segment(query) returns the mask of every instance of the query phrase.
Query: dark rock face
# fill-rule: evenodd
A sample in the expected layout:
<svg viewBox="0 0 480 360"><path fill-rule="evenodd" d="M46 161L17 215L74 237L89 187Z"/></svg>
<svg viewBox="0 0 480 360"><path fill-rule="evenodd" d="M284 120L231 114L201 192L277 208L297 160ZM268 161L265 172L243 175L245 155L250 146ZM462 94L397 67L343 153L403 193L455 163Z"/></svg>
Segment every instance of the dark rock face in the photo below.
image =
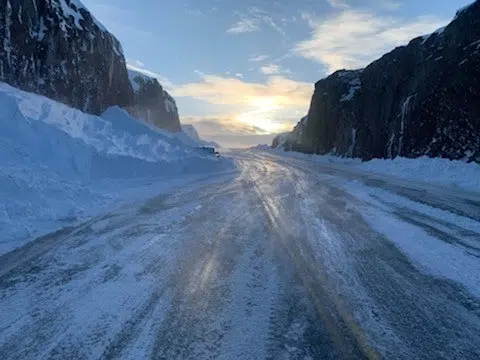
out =
<svg viewBox="0 0 480 360"><path fill-rule="evenodd" d="M339 71L316 83L307 120L303 119L296 127L284 148L298 151L320 153L333 153L344 156L360 157L364 159L379 158L392 158L397 156L416 157L423 155L480 162L480 0L459 11L456 17L447 27L427 36L414 39L406 46L397 48L371 64L363 70L349 71Z"/></svg>
<svg viewBox="0 0 480 360"><path fill-rule="evenodd" d="M173 132L178 132L182 131L177 107L174 99L162 87L157 80L132 70L128 70L129 77L134 91L134 106L128 108L129 112L136 117L153 124L158 127Z"/></svg>
<svg viewBox="0 0 480 360"><path fill-rule="evenodd" d="M98 114L110 106L115 105L126 107L133 105L133 93L128 79L124 56L120 43L98 22L78 0L0 0L0 80L20 89L43 95L89 113Z"/></svg>

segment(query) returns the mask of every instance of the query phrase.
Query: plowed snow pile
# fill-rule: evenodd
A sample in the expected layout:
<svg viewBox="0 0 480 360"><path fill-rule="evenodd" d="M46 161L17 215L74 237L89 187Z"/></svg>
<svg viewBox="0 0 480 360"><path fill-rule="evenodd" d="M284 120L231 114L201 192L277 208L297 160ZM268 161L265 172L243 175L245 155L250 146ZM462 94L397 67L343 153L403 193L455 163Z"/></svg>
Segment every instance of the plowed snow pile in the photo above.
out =
<svg viewBox="0 0 480 360"><path fill-rule="evenodd" d="M174 134L158 130L129 116L125 111L119 108L110 108L101 117L87 114L41 96L21 91L0 82L0 254L7 252L23 244L33 237L93 214L98 213L104 208L133 197L146 196L152 192L152 184L165 183L174 178L176 182L186 175L197 175L208 172L226 170L233 166L229 159L217 159L203 154L196 149L198 143L183 133Z"/></svg>

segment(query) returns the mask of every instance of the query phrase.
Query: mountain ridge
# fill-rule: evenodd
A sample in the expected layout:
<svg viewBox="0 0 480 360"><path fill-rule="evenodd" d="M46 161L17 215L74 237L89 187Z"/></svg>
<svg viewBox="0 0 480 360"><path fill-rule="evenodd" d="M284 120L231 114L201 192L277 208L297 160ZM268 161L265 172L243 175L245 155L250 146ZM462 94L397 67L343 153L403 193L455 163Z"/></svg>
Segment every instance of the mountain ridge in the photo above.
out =
<svg viewBox="0 0 480 360"><path fill-rule="evenodd" d="M113 105L128 109L130 113L163 129L176 132L181 131L177 107L174 99L162 87L156 79L148 77L140 89L131 84L121 43L97 20L79 0L52 0L48 1L34 0L26 2L18 0L0 0L0 23L6 24L0 28L0 65L0 80L19 89L41 95L94 115L99 115Z"/></svg>
<svg viewBox="0 0 480 360"><path fill-rule="evenodd" d="M316 83L307 118L297 124L287 142L281 147L287 150L321 154L329 153L349 157L358 157L362 159L429 156L480 162L480 104L479 100L480 78L480 0L458 11L456 16L448 26L431 34L411 40L407 45L396 48L370 64L363 70L340 70ZM272 145L278 145L280 139L276 139Z"/></svg>

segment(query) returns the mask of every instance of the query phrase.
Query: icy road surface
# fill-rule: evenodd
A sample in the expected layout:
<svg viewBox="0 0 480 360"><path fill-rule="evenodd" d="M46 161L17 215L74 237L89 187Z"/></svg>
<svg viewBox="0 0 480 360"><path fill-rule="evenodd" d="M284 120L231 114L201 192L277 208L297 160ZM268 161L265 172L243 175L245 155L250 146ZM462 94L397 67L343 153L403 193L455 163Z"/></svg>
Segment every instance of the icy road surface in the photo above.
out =
<svg viewBox="0 0 480 360"><path fill-rule="evenodd" d="M417 359L480 359L480 195L363 173L337 165L316 164L260 152L239 152L233 154L239 165L239 172L212 174L211 180L200 181L154 196L150 200L109 213L76 227L66 228L38 239L0 258L0 359L354 359L358 358Z"/></svg>

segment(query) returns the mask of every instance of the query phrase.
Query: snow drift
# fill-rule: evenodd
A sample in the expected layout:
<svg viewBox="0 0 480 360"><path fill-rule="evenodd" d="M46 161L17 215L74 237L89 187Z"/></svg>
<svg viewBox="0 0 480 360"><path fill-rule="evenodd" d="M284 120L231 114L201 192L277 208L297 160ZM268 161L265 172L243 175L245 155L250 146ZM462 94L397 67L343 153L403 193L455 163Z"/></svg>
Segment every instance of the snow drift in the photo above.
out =
<svg viewBox="0 0 480 360"><path fill-rule="evenodd" d="M56 228L61 220L71 220L92 214L102 208L126 197L126 191L138 186L150 184L176 176L223 170L233 166L229 159L216 159L207 156L196 149L198 143L183 133L176 134L165 132L130 117L126 111L117 107L107 109L101 116L90 115L44 97L21 91L0 82L0 253L9 251L27 241L29 237Z"/></svg>
<svg viewBox="0 0 480 360"><path fill-rule="evenodd" d="M430 158L426 156L414 159L408 158L398 157L394 159L373 159L369 161L363 161L359 159L340 157L332 155L323 155L305 154L297 152L288 152L278 149L269 148L255 149L259 151L264 151L285 157L303 159L319 163L332 164L347 168L347 169L384 175L391 176L395 178L434 184L442 186L458 188L476 192L480 191L480 165L474 162L468 163L465 161L444 159L440 158Z"/></svg>

